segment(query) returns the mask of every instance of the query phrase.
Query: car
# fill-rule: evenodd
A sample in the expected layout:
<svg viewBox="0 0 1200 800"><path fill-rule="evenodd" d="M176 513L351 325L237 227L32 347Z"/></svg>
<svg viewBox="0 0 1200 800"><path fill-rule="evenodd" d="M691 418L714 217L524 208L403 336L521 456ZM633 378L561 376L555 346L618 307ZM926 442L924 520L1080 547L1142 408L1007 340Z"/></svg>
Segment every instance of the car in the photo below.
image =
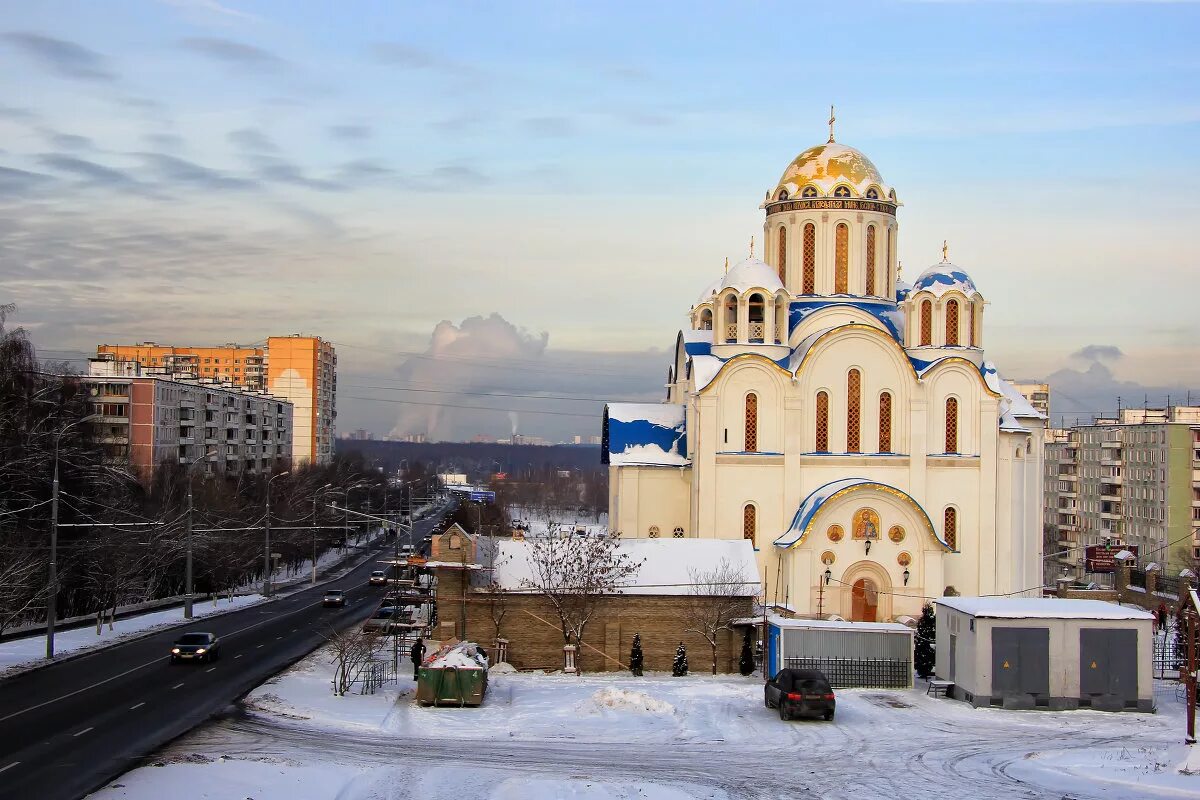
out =
<svg viewBox="0 0 1200 800"><path fill-rule="evenodd" d="M185 633L173 644L170 655L170 663L175 664L185 661L198 661L209 662L218 660L220 656L220 642L216 634L205 632Z"/></svg>
<svg viewBox="0 0 1200 800"><path fill-rule="evenodd" d="M369 618L363 623L362 630L365 632L376 632L385 633L390 629L393 618L397 612L397 608L393 606L382 606L377 610L373 616Z"/></svg>
<svg viewBox="0 0 1200 800"><path fill-rule="evenodd" d="M323 607L345 607L346 599L344 590L330 589L325 592L323 598L322 603Z"/></svg>
<svg viewBox="0 0 1200 800"><path fill-rule="evenodd" d="M387 584L387 579L386 572L382 570L376 570L371 572L369 579L369 585L375 586Z"/></svg>
<svg viewBox="0 0 1200 800"><path fill-rule="evenodd" d="M836 707L835 695L826 676L820 670L802 669L782 669L764 686L766 708L778 708L780 719L786 721L799 716L818 716L829 722L834 719Z"/></svg>

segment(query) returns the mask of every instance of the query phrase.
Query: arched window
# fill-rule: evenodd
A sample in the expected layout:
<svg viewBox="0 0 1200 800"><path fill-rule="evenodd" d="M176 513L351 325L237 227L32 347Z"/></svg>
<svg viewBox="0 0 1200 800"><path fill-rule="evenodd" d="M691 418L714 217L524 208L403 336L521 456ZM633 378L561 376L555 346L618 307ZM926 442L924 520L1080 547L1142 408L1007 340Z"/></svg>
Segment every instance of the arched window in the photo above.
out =
<svg viewBox="0 0 1200 800"><path fill-rule="evenodd" d="M828 420L829 410L829 397L827 392L823 391L817 393L816 402L816 410L815 429L816 437L815 452L829 452Z"/></svg>
<svg viewBox="0 0 1200 800"><path fill-rule="evenodd" d="M970 347L976 347L976 330L975 307L974 303L968 302L966 305L966 315L969 335L968 339Z"/></svg>
<svg viewBox="0 0 1200 800"><path fill-rule="evenodd" d="M891 268L892 261L893 231L889 225L886 232L886 240L884 273L887 281L883 289L883 296L892 297L896 289Z"/></svg>
<svg viewBox="0 0 1200 800"><path fill-rule="evenodd" d="M749 540L753 546L756 546L756 510L755 506L751 504L747 504L744 508L743 515L743 531L744 539Z"/></svg>
<svg viewBox="0 0 1200 800"><path fill-rule="evenodd" d="M867 190L865 198L875 200L879 199L879 194L877 188L872 187Z"/></svg>
<svg viewBox="0 0 1200 800"><path fill-rule="evenodd" d="M837 198L847 198L851 197L851 192L849 188L845 186L839 186L835 188L833 196Z"/></svg>
<svg viewBox="0 0 1200 800"><path fill-rule="evenodd" d="M701 311L700 318L700 330L711 330L713 325L712 312L711 310L706 308Z"/></svg>
<svg viewBox="0 0 1200 800"><path fill-rule="evenodd" d="M879 436L878 453L892 453L892 395L888 392L882 392L879 399Z"/></svg>
<svg viewBox="0 0 1200 800"><path fill-rule="evenodd" d="M876 227L872 225L867 226L866 247L866 272L865 291L866 295L871 296L875 295L876 259Z"/></svg>
<svg viewBox="0 0 1200 800"><path fill-rule="evenodd" d="M851 369L848 374L847 381L847 452L856 453L861 452L861 373L856 369Z"/></svg>
<svg viewBox="0 0 1200 800"><path fill-rule="evenodd" d="M932 302L927 299L922 301L920 313L920 346L929 346L932 342Z"/></svg>
<svg viewBox="0 0 1200 800"><path fill-rule="evenodd" d="M749 341L759 343L764 342L765 334L765 301L761 294L757 293L750 295L748 305L749 327L748 337Z"/></svg>
<svg viewBox="0 0 1200 800"><path fill-rule="evenodd" d="M944 521L943 538L947 545L953 550L958 550L957 543L957 513L955 508L951 507L946 507L944 514Z"/></svg>
<svg viewBox="0 0 1200 800"><path fill-rule="evenodd" d="M806 186L802 192L802 198L814 198L818 196L818 192L816 188L812 186Z"/></svg>
<svg viewBox="0 0 1200 800"><path fill-rule="evenodd" d="M835 231L835 277L834 294L848 294L848 225L839 222Z"/></svg>
<svg viewBox="0 0 1200 800"><path fill-rule="evenodd" d="M815 293L815 227L814 223L807 223L803 230L803 266L802 293L810 295Z"/></svg>
<svg viewBox="0 0 1200 800"><path fill-rule="evenodd" d="M673 529L673 538L685 538L685 531L683 527L678 526Z"/></svg>
<svg viewBox="0 0 1200 800"><path fill-rule="evenodd" d="M788 199L789 195L786 189L781 189L778 193L777 200L783 201Z"/></svg>
<svg viewBox="0 0 1200 800"><path fill-rule="evenodd" d="M958 399L951 397L946 400L945 411L945 453L954 454L958 453Z"/></svg>
<svg viewBox="0 0 1200 800"><path fill-rule="evenodd" d="M724 317L723 321L725 342L737 342L738 317L738 303L737 296L733 294L728 294L724 301Z"/></svg>
<svg viewBox="0 0 1200 800"><path fill-rule="evenodd" d="M786 228L781 226L778 232L778 266L777 264L778 275L781 282L786 282L786 245L787 241Z"/></svg>
<svg viewBox="0 0 1200 800"><path fill-rule="evenodd" d="M945 343L949 346L957 346L959 343L959 303L955 298L948 301L946 309L946 322Z"/></svg>
<svg viewBox="0 0 1200 800"><path fill-rule="evenodd" d="M758 406L757 395L753 393L746 394L745 405L745 437L744 450L747 452L757 452Z"/></svg>

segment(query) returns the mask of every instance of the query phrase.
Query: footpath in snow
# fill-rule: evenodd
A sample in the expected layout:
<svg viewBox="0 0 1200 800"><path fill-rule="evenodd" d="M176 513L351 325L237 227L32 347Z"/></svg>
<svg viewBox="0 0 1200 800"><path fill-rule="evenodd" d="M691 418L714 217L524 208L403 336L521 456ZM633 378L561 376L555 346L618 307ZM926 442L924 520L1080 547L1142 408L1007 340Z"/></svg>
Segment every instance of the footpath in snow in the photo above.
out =
<svg viewBox="0 0 1200 800"><path fill-rule="evenodd" d="M474 798L481 800L624 799L835 798L894 797L918 800L1038 798L1071 800L1200 797L1200 775L1182 773L1197 756L1182 744L1183 709L1169 684L1159 685L1159 714L1107 714L1100 712L1022 712L974 708L958 702L927 697L922 690L840 690L836 721L780 722L776 711L764 708L760 680L736 676L592 675L492 674L486 702L478 709L426 708L415 705L410 663L402 662L400 682L373 696L332 696L330 652L321 650L249 694L244 713L207 724L155 755L152 765L130 772L93 796L98 800L171 798L246 797L262 800L327 797L343 800Z"/></svg>

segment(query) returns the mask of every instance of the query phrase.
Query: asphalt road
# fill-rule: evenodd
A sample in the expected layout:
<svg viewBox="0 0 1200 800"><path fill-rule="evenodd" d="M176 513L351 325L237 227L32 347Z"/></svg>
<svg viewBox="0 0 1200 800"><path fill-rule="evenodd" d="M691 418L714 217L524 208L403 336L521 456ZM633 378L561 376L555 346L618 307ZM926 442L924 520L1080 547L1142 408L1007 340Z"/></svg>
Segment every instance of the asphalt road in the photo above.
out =
<svg viewBox="0 0 1200 800"><path fill-rule="evenodd" d="M377 606L384 588L367 586L368 574L379 566L376 558L370 558L340 579L283 596L268 603L221 615L0 681L0 799L9 800L76 800L137 764L140 759L219 712L248 691L322 645L324 631L349 626L367 617ZM169 665L169 646L183 631L211 631L221 638L220 659L215 663ZM322 593L331 587L348 591L345 609L326 609L321 606ZM414 523L413 544L417 544L438 519L438 515ZM387 542L374 551L388 557L394 543Z"/></svg>

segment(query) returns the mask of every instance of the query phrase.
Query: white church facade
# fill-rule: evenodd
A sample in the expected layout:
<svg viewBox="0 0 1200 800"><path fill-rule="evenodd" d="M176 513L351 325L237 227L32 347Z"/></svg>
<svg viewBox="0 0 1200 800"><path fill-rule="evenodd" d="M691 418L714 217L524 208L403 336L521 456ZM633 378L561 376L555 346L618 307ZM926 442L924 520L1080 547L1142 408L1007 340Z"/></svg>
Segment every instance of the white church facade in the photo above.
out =
<svg viewBox="0 0 1200 800"><path fill-rule="evenodd" d="M610 526L624 538L746 538L753 542L768 605L800 615L872 621L919 615L922 604L951 590L963 595L1040 594L1044 418L985 360L985 297L967 274L944 257L907 286L897 275L897 195L863 153L831 141L800 153L766 197L762 260L752 257L734 266L701 293L677 339L663 404L610 404L605 410L602 451L610 466Z"/></svg>

